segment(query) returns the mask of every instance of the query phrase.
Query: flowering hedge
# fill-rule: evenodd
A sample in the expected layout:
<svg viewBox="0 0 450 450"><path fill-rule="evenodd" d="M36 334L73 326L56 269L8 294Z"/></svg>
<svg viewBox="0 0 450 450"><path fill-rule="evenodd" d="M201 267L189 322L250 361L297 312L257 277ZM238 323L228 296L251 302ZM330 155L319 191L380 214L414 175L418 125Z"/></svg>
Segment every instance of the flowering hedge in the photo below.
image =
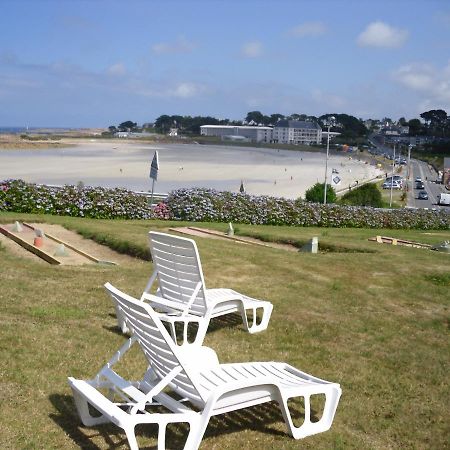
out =
<svg viewBox="0 0 450 450"><path fill-rule="evenodd" d="M97 187L87 187L65 186L59 189L26 183L20 180L8 180L0 183L0 210L29 213L41 213L96 218L150 219L154 218L191 221L220 222L279 225L337 227L381 228L450 229L450 214L444 211L434 211L421 209L413 210L404 209L388 210L365 207L326 205L266 196L254 196L242 193L223 192L204 188L180 189L172 192L164 202L151 209L145 196L139 195L125 189L109 189Z"/></svg>
<svg viewBox="0 0 450 450"><path fill-rule="evenodd" d="M450 229L450 215L444 211L398 209L390 210L364 207L333 205L326 205L266 196L252 196L247 194L216 191L212 189L181 189L171 193L166 201L170 208L170 218L180 220L195 221L233 222L242 223L280 225L338 227L383 228Z"/></svg>
<svg viewBox="0 0 450 450"><path fill-rule="evenodd" d="M54 188L27 183L21 180L8 180L0 183L0 210L28 213L36 213L108 219L118 218L135 219L146 219L159 217L151 209L146 198L124 189L109 189L98 187L79 187L67 185L62 188Z"/></svg>

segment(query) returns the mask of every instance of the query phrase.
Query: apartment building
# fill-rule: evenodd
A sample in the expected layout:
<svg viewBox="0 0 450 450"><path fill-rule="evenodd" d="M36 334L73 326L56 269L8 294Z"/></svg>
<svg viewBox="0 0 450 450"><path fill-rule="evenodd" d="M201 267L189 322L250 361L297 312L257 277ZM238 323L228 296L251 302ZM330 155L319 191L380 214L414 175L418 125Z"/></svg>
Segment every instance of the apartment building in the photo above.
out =
<svg viewBox="0 0 450 450"><path fill-rule="evenodd" d="M273 142L287 144L320 144L322 140L322 128L315 122L288 120L279 120L273 128Z"/></svg>
<svg viewBox="0 0 450 450"><path fill-rule="evenodd" d="M220 125L204 125L200 127L200 133L204 136L215 136L219 137L230 136L237 136L246 138L252 142L264 142L268 143L272 141L272 127L256 126L242 126Z"/></svg>

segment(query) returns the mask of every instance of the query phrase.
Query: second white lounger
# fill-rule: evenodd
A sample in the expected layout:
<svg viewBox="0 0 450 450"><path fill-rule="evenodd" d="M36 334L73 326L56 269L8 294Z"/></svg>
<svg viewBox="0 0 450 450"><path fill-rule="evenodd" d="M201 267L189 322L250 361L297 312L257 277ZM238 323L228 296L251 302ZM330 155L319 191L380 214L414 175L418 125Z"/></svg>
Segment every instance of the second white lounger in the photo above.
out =
<svg viewBox="0 0 450 450"><path fill-rule="evenodd" d="M205 333L212 318L232 313L240 313L246 330L252 334L267 329L273 307L270 302L255 299L244 295L231 289L206 289L200 258L196 244L194 240L158 232L149 232L149 240L154 270L141 298L144 301L148 300L154 309L168 315L165 321L172 315L176 319L185 316L202 318L199 328L197 339L202 340L201 335ZM154 296L148 295L152 286L157 280L158 286L156 295L162 298L156 305L153 300ZM119 325L123 332L128 331L123 315L117 310ZM174 324L171 335L175 335Z"/></svg>

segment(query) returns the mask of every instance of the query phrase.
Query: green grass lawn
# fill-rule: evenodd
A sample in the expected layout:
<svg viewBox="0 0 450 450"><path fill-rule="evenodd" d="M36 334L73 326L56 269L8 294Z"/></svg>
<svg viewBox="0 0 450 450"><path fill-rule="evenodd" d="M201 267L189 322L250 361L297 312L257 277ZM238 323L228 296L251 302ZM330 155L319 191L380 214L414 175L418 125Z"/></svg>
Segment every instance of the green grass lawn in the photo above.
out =
<svg viewBox="0 0 450 450"><path fill-rule="evenodd" d="M360 449L450 449L450 427L448 417L450 401L449 373L450 369L450 255L427 250L379 244L366 240L378 234L428 243L450 240L450 231L418 231L281 227L235 225L236 234L255 236L267 241L289 242L299 246L317 235L324 252L315 255L196 237L208 287L230 287L254 297L269 300L275 305L268 331L253 335L244 332L239 320L214 320L204 343L216 350L221 362L270 360L287 362L318 377L341 383L343 393L332 428L327 432L297 442L287 435L282 418L275 406L255 407L240 413L231 413L213 418L203 440L202 449ZM137 257L125 266L52 266L15 256L1 248L0 333L0 448L16 449L89 448L96 449L127 448L125 437L121 430L111 425L88 428L81 426L67 382L68 376L87 379L93 376L126 339L117 332L112 303L101 286L107 281L135 296L139 296L152 270L151 263L142 259L148 257L146 232L184 223L153 221L115 221L0 213L0 222L6 223L14 220L41 221L60 224ZM142 356L136 351L128 356L122 371L137 379L144 368ZM142 449L156 446L156 429L139 427L138 438ZM182 448L183 426L169 431L167 448ZM226 231L227 224L195 224Z"/></svg>

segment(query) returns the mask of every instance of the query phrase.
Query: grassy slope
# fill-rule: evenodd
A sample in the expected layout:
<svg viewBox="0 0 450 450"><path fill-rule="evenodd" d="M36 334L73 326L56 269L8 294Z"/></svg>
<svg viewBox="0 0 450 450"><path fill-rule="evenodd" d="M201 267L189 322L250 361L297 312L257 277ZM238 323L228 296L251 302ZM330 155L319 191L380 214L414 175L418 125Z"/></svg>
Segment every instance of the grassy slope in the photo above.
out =
<svg viewBox="0 0 450 450"><path fill-rule="evenodd" d="M231 325L219 320L214 321L205 343L216 350L222 362L254 360L283 360L320 377L341 383L343 394L333 427L329 432L297 442L286 435L280 414L275 409L262 407L213 419L201 448L293 448L328 449L449 448L448 406L450 402L448 379L450 348L448 336L450 323L449 300L449 255L418 249L395 247L367 242L368 237L381 234L432 243L450 239L450 232L436 232L274 227L237 225L237 233L258 235L267 240L293 241L299 244L316 235L324 244L362 251L354 253L325 253L314 255L250 246L223 241L197 238L208 287L230 287L255 297L272 300L275 308L268 331L252 336L244 332L238 321ZM69 375L84 378L92 377L125 339L114 332L115 320L111 304L101 286L107 280L133 295L139 295L151 270L150 263L137 259L125 267L56 267L16 258L2 249L0 253L2 261L0 301L1 310L0 369L1 448L126 448L121 431L110 425L91 429L80 426L66 380ZM107 221L0 213L0 221L43 219L104 238L126 249L137 248L145 255L147 230L168 226L165 222L125 221ZM135 374L144 367L137 353L129 358L125 372ZM181 427L169 433L169 448L180 447ZM154 435L144 432L138 437L143 445L155 445ZM207 227L225 230L226 224L202 224Z"/></svg>

